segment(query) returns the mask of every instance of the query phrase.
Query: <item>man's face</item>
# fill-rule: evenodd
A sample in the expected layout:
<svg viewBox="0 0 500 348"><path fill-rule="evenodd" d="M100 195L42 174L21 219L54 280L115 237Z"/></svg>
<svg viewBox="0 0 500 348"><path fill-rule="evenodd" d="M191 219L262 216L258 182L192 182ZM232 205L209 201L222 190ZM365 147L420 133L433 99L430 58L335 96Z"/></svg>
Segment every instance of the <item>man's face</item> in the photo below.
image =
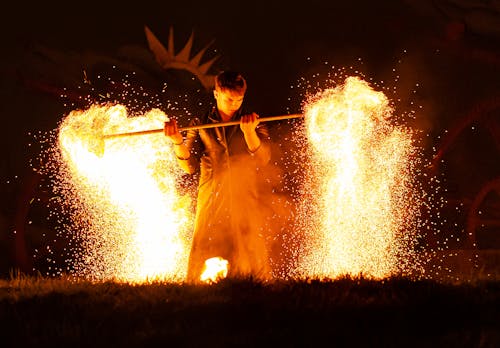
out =
<svg viewBox="0 0 500 348"><path fill-rule="evenodd" d="M232 116L241 106L243 102L244 96L244 92L240 92L231 90L227 90L215 89L214 92L214 96L216 100L218 109L227 115Z"/></svg>

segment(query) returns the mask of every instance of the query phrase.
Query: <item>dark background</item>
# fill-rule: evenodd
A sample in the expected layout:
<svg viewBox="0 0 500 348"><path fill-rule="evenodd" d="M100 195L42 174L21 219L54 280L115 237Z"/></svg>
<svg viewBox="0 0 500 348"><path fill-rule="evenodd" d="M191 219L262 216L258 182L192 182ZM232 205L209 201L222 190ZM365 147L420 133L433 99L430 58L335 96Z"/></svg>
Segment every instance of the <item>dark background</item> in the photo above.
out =
<svg viewBox="0 0 500 348"><path fill-rule="evenodd" d="M106 93L141 110L153 106L163 107L169 100L181 100L178 117L186 117L186 109L195 114L206 106L209 96L187 72L161 70L149 50L144 30L145 25L167 46L169 27L174 29L176 54L194 31L193 54L212 42L201 62L219 56L208 73L226 69L238 69L246 75L249 85L247 101L255 111L264 116L299 112L308 81L319 88L327 87L328 73L361 74L379 88L387 91L399 114L414 112L415 117L407 121L410 126L421 131L425 155L434 165L431 169L442 181L440 194L446 197L447 222L439 221L442 236L465 234L469 206L484 186L500 176L499 146L500 54L500 9L491 1L419 1L415 0L367 1L304 1L297 4L283 1L243 1L219 1L107 2L17 2L2 10L1 33L2 37L0 117L2 121L0 183L0 274L6 274L15 267L29 272L37 266L32 250L43 248L53 231L46 218L51 192L43 178L33 170L42 166L39 156L48 138L46 134L54 131L64 115L75 108L82 108ZM485 232L480 248L498 248L498 228ZM126 97L142 88L150 95L161 95L153 102L140 98L137 103ZM484 212L498 211L498 194L494 191L484 203ZM126 75L130 86L109 81L122 81ZM463 239L452 248L464 248ZM188 94L187 101L178 95ZM500 220L493 212L492 220ZM163 91L164 82L170 87Z"/></svg>

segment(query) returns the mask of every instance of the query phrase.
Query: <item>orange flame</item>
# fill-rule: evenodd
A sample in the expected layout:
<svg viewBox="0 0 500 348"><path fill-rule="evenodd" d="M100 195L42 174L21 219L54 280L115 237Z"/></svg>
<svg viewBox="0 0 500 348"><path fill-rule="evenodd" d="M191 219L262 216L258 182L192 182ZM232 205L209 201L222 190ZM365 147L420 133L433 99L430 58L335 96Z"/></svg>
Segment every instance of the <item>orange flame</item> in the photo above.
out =
<svg viewBox="0 0 500 348"><path fill-rule="evenodd" d="M226 277L228 273L228 261L220 257L214 257L206 260L204 266L200 279L203 282L210 283L214 283Z"/></svg>
<svg viewBox="0 0 500 348"><path fill-rule="evenodd" d="M112 279L120 281L139 282L155 279L182 281L187 273L187 259L189 250L192 214L189 208L190 196L178 194L176 187L181 174L177 166L170 144L162 134L156 134L106 140L104 154L96 153L94 145L103 141L102 134L140 130L162 127L167 117L161 110L154 109L142 116L128 117L126 108L121 105L94 106L84 111L73 111L64 119L59 130L59 146L64 167L67 201L76 206L78 213L73 216L76 233L83 235L79 238L83 244L75 266L78 272L90 277L102 280Z"/></svg>
<svg viewBox="0 0 500 348"><path fill-rule="evenodd" d="M347 274L381 278L395 274L403 269L416 269L420 265L414 249L417 223L421 203L415 191L414 161L418 154L409 129L394 125L393 111L385 95L372 89L367 82L355 77L348 77L344 84L321 92L309 98L304 108L306 129L310 152L309 159L314 168L308 175L301 199L302 223L295 225L305 236L306 243L297 246L294 241L283 247L296 248L300 255L296 276L334 278ZM123 105L93 106L83 111L73 111L63 121L59 129L59 143L63 189L67 203L76 212L73 217L74 232L80 242L74 269L80 274L94 279L140 282L156 279L181 282L185 280L194 218L191 193L181 195L177 189L182 173L178 166L171 145L161 133L107 139L103 153L98 145L103 142L102 135L162 127L168 116L156 108L140 116L130 117ZM200 281L212 283L228 276L228 261L217 257L207 260Z"/></svg>
<svg viewBox="0 0 500 348"><path fill-rule="evenodd" d="M391 119L393 111L385 95L372 89L366 82L356 77L348 77L343 85L328 89L310 97L304 109L308 139L311 146L311 158L315 168L311 174L309 184L316 197L307 202L309 212L316 211L316 220L320 222L308 221L306 228L309 242L301 259L300 271L302 275L333 278L343 275L360 275L377 278L387 277L399 270L402 263L410 257L416 218L418 214L418 201L413 190L412 160L415 150L409 130L394 126Z"/></svg>

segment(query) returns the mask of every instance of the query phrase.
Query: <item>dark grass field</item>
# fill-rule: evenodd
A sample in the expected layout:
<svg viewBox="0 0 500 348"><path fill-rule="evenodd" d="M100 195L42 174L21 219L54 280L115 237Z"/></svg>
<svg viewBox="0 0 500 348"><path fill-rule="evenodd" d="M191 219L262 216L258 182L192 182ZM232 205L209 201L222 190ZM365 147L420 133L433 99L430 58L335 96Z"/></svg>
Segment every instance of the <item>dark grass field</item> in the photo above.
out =
<svg viewBox="0 0 500 348"><path fill-rule="evenodd" d="M266 284L245 280L225 280L217 284L202 286L156 282L141 285L121 284L110 282L92 283L88 281L71 279L18 276L0 281L0 319L2 347L223 347L234 346L263 347L500 347L500 281L494 280L455 283L426 280L414 280L397 277L380 281L349 277L328 281L311 280L277 282Z"/></svg>

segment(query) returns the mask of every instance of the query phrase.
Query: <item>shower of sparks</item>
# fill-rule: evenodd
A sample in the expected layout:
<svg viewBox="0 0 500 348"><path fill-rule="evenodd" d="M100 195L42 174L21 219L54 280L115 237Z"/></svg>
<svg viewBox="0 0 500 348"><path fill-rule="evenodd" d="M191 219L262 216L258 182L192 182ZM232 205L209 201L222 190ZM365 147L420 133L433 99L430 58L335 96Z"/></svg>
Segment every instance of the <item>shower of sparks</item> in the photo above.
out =
<svg viewBox="0 0 500 348"><path fill-rule="evenodd" d="M393 111L385 94L375 90L365 81L357 77L348 77L343 84L333 88L323 90L310 97L304 105L305 118L310 161L309 171L302 197L302 230L306 236L299 258L298 272L301 276L325 278L334 278L345 275L361 275L378 279L394 275L418 266L418 261L414 253L416 230L420 205L415 188L415 159L418 154L413 142L411 130L394 124Z"/></svg>
<svg viewBox="0 0 500 348"><path fill-rule="evenodd" d="M346 274L380 278L403 273L417 273L421 271L421 257L415 251L418 228L430 228L419 217L422 205L432 205L432 194L426 195L418 186L417 177L421 175L421 156L415 142L414 130L396 125L398 118L383 92L376 91L360 77L347 77L344 83L328 89L320 88L324 81L316 85L316 92L303 103L304 128L292 125L285 139L276 140L279 146L287 139L299 145L299 151L289 151L283 146L283 184L294 198L293 212L279 211L289 217L275 220L286 224L293 220L289 231L283 225L280 246L283 254L273 260L276 277L295 278L311 277L336 278ZM155 108L131 116L129 107L117 101L107 104L92 104L88 109L70 112L58 128L57 177L56 189L60 203L65 206L71 221L64 226L64 234L71 234L69 267L76 275L97 280L113 280L131 282L154 280L185 281L194 216L193 199L195 192L178 187L185 178L178 167L171 145L161 133L103 140L102 135L163 127L167 115ZM211 276L207 274L206 282L213 282L225 277L228 265L218 262Z"/></svg>
<svg viewBox="0 0 500 348"><path fill-rule="evenodd" d="M183 281L186 274L192 222L191 195L187 193L183 195L178 190L181 173L178 168L169 142L161 133L104 140L101 135L164 127L163 123L168 116L156 108L140 116L128 117L126 106L116 105L93 105L86 110L72 111L59 126L58 140L61 162L59 183L65 204L70 205L73 212L68 233L72 233L79 244L72 267L78 275L98 280L113 280L131 282L143 282L149 280Z"/></svg>

